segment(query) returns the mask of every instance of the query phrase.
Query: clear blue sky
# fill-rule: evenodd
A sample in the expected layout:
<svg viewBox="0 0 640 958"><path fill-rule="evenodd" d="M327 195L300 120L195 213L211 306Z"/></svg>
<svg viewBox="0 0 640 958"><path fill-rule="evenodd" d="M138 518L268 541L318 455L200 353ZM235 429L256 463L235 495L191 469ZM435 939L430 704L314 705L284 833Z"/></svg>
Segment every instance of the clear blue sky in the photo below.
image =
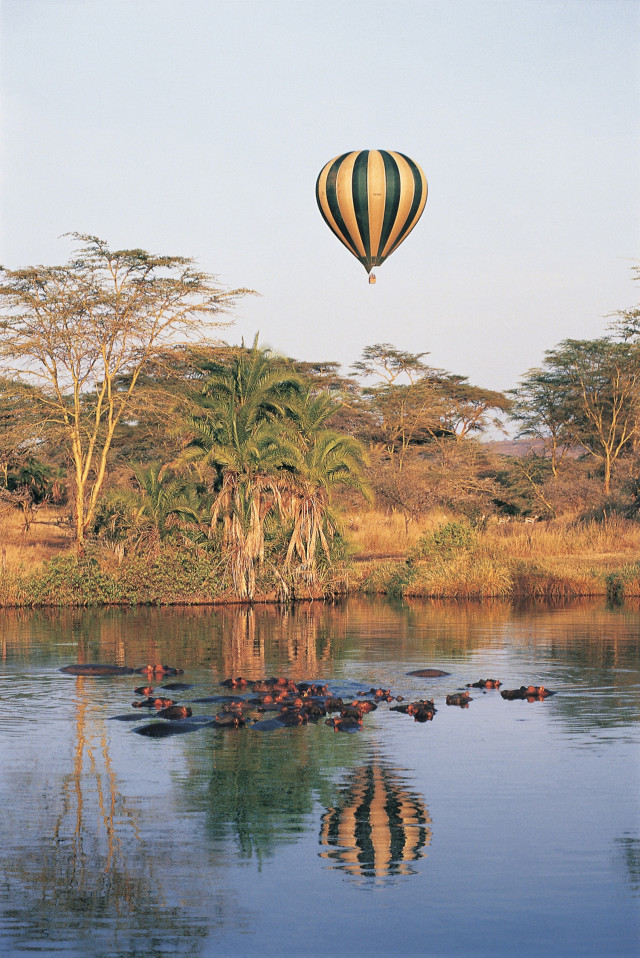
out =
<svg viewBox="0 0 640 958"><path fill-rule="evenodd" d="M7 266L66 262L72 248L59 234L74 230L99 235L115 247L136 247L194 257L226 285L252 287L262 296L244 301L226 338L234 343L259 331L262 342L300 359L336 359L348 367L369 343L388 341L411 351L430 351L430 361L490 388L509 388L553 346L566 337L594 337L605 331L608 313L639 301L630 268L640 260L640 4L626 0L535 0L365 0L223 0L2 0L2 194L0 260ZM422 165L430 185L426 212L410 237L378 271L378 284L369 287L364 269L327 229L315 205L315 179L324 163L345 150L367 148L400 149Z"/></svg>

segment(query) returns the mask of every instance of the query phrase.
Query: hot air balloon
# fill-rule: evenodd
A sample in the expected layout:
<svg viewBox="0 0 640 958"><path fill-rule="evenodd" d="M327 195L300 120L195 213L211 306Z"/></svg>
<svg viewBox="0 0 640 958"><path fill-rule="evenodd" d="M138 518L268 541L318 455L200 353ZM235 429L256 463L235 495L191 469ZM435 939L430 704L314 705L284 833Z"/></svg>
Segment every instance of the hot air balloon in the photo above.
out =
<svg viewBox="0 0 640 958"><path fill-rule="evenodd" d="M402 153L382 150L364 150L345 153L328 162L319 174L316 185L316 199L325 222L347 248L363 265L370 275L369 283L376 282L371 268L381 264L403 241L419 220L427 200L427 182L423 171L414 161Z"/></svg>

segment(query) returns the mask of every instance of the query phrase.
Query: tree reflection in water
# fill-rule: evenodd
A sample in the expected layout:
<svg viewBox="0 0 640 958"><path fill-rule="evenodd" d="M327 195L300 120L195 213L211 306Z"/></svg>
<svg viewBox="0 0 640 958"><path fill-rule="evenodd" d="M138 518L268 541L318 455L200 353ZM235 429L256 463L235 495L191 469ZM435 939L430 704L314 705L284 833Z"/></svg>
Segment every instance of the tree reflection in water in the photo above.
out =
<svg viewBox="0 0 640 958"><path fill-rule="evenodd" d="M165 947L156 947L157 939L171 940L179 930L180 954L197 954L210 924L184 911L178 890L171 888L171 872L159 867L162 860L158 846L143 838L141 821L148 811L133 807L122 793L111 758L105 720L91 711L96 694L96 682L79 677L75 681L73 759L68 771L58 771L60 760L50 769L47 754L37 756L31 771L21 783L14 781L14 789L23 801L3 810L3 830L11 841L12 854L4 858L4 898L10 920L4 923L15 944L46 941L69 954L92 954L103 934L117 943L120 953L166 954Z"/></svg>
<svg viewBox="0 0 640 958"><path fill-rule="evenodd" d="M348 774L337 803L326 811L322 819L320 841L324 848L320 855L353 876L381 879L393 876L415 874L412 864L426 854L425 850L431 840L430 818L426 806L419 795L408 790L400 772L373 758L370 764L360 767Z"/></svg>
<svg viewBox="0 0 640 958"><path fill-rule="evenodd" d="M208 834L219 843L232 838L242 859L255 858L260 862L274 855L281 846L297 839L309 826L318 801L325 807L332 802L335 790L331 773L360 760L360 750L354 736L335 736L322 725L308 726L262 733L248 729L238 732L215 732L211 773L205 791L201 791L202 780L196 768L187 786L190 806L205 810Z"/></svg>

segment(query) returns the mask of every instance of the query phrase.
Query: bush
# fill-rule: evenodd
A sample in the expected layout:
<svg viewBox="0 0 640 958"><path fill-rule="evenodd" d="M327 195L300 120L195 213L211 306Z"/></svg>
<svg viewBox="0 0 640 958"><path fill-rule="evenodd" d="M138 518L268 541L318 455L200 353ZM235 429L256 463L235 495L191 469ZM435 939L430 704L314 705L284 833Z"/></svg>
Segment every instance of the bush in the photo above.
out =
<svg viewBox="0 0 640 958"><path fill-rule="evenodd" d="M220 556L199 554L177 548L166 547L153 557L137 555L126 558L115 570L104 569L94 557L67 557L53 559L30 575L3 577L0 601L2 605L16 604L31 606L84 606L114 604L164 604L208 600L218 597L226 585Z"/></svg>
<svg viewBox="0 0 640 958"><path fill-rule="evenodd" d="M99 605L118 601L119 597L117 587L112 576L102 571L97 561L92 558L63 557L51 560L29 577L25 583L25 591L28 605L78 606Z"/></svg>
<svg viewBox="0 0 640 958"><path fill-rule="evenodd" d="M640 595L640 563L636 563L624 567L618 571L610 573L606 578L607 597L609 601L616 604L622 602L625 597L637 596Z"/></svg>
<svg viewBox="0 0 640 958"><path fill-rule="evenodd" d="M419 539L410 556L412 560L432 558L450 559L457 555L472 551L477 544L478 538L477 533L468 521L460 520L447 523L434 532L423 536Z"/></svg>

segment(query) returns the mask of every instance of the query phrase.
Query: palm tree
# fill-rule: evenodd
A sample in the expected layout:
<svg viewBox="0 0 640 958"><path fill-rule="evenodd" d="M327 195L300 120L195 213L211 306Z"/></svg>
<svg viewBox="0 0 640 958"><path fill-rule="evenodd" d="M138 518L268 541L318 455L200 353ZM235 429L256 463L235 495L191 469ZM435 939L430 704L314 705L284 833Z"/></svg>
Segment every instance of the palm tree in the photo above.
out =
<svg viewBox="0 0 640 958"><path fill-rule="evenodd" d="M240 347L228 362L210 363L208 367L209 374L202 387L199 403L212 426L218 421L223 433L229 427L232 418L236 418L241 429L247 434L261 422L297 421L300 404L306 394L306 386L304 380L284 362L275 360L270 351L259 347L257 335L251 348Z"/></svg>
<svg viewBox="0 0 640 958"><path fill-rule="evenodd" d="M96 521L96 532L113 545L121 557L127 547L148 549L167 539L190 540L189 532L197 529L201 522L201 501L195 489L182 479L173 476L159 463L153 463L147 467L132 466L136 487L131 489L116 489L104 496Z"/></svg>
<svg viewBox="0 0 640 958"><path fill-rule="evenodd" d="M283 362L275 361L268 350L258 349L257 338L250 350L238 350L230 362L212 365L198 402L202 411L190 417L188 441L176 464L195 468L215 493L211 513L211 530L223 523L223 547L228 557L234 589L239 597L251 599L256 591L256 566L264 560L266 518L275 515L293 527L285 558L285 567L290 568L297 557L308 580L315 579L317 542L329 556L328 540L338 526L329 508L332 489L341 484L367 491L363 476L364 452L357 440L322 427L338 407L328 395L311 396L308 384Z"/></svg>
<svg viewBox="0 0 640 958"><path fill-rule="evenodd" d="M371 490L364 476L366 457L362 444L356 439L333 430L326 429L318 431L307 443L297 484L290 491L289 508L293 521L293 529L286 555L285 567L290 567L294 557L298 557L302 570L310 582L316 580L316 559L319 544L328 560L330 556L329 542L339 527L337 517L331 508L332 493L338 487L348 487L356 490L371 500Z"/></svg>
<svg viewBox="0 0 640 958"><path fill-rule="evenodd" d="M199 402L203 412L190 417L188 443L176 462L181 466L193 467L212 488L214 496L211 512L211 531L222 521L224 548L228 557L234 590L240 598L253 599L256 582L256 564L264 559L264 522L269 513L280 509L283 496L300 467L301 457L295 423L304 385L299 376L281 364L274 364L268 351L259 349L256 337L252 349L240 349L230 362L212 365Z"/></svg>

